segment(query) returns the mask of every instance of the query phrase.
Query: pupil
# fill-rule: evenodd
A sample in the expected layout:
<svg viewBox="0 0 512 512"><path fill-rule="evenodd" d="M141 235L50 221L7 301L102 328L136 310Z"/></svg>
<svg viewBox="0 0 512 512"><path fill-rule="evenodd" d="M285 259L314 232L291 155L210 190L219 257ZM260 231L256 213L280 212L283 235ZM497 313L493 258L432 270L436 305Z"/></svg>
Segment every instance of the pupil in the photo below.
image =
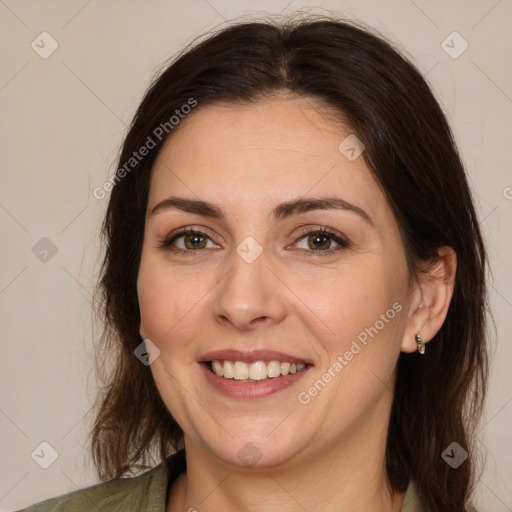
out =
<svg viewBox="0 0 512 512"><path fill-rule="evenodd" d="M195 249L200 248L204 248L206 243L204 238L200 235L194 234L190 235L187 235L185 239L185 244L188 248Z"/></svg>
<svg viewBox="0 0 512 512"><path fill-rule="evenodd" d="M309 239L309 244L310 248L315 249L328 249L330 244L330 241L329 237L321 235L312 235Z"/></svg>

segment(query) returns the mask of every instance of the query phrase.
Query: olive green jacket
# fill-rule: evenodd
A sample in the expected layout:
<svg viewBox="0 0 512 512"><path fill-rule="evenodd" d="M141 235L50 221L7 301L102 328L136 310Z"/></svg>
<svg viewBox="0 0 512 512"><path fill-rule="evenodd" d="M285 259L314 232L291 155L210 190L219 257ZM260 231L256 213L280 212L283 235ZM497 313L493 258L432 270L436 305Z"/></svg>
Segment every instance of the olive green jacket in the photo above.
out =
<svg viewBox="0 0 512 512"><path fill-rule="evenodd" d="M185 455L184 450L180 450L152 469L136 477L111 480L91 487L35 504L19 512L139 512L165 512L167 497L167 490L180 473L186 469ZM411 481L407 489L401 512L422 512L419 500L412 482Z"/></svg>

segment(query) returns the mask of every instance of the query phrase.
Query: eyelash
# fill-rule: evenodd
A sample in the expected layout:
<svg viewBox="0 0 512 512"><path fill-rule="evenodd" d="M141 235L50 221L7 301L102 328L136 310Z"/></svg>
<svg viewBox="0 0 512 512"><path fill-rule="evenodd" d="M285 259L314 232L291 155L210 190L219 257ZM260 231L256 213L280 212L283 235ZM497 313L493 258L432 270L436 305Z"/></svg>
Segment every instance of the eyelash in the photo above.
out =
<svg viewBox="0 0 512 512"><path fill-rule="evenodd" d="M338 247L332 248L324 251L318 250L314 250L298 249L305 253L310 253L311 256L329 256L335 253L346 249L350 247L349 241L333 231L325 227L320 227L315 229L305 228L296 239L294 243L295 244L304 238L314 235L326 236L338 244Z"/></svg>
<svg viewBox="0 0 512 512"><path fill-rule="evenodd" d="M295 244L307 236L316 235L326 236L330 238L339 245L337 247L323 251L319 250L314 250L298 249L301 251L307 253L312 253L311 256L329 256L336 252L346 249L350 247L349 241L341 237L341 236L325 227L319 227L321 228L309 229L304 229L296 239L294 243ZM207 233L191 228L186 228L181 231L161 241L158 246L161 249L170 251L178 254L197 255L201 253L204 255L205 249L197 250L185 250L172 247L172 243L183 236L190 235L198 235L211 240L211 237Z"/></svg>

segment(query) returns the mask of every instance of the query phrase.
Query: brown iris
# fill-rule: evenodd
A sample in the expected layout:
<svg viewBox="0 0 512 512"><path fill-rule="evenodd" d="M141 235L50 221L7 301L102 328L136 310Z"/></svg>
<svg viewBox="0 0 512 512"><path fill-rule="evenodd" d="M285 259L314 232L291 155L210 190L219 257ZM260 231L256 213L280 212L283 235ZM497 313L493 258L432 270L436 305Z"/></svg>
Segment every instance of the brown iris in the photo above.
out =
<svg viewBox="0 0 512 512"><path fill-rule="evenodd" d="M314 234L309 236L308 237L308 245L311 249L316 250L329 249L331 242L331 237L320 234Z"/></svg>
<svg viewBox="0 0 512 512"><path fill-rule="evenodd" d="M205 237L198 234L192 233L184 236L184 244L187 249L193 250L198 249L202 249L206 247L207 242Z"/></svg>

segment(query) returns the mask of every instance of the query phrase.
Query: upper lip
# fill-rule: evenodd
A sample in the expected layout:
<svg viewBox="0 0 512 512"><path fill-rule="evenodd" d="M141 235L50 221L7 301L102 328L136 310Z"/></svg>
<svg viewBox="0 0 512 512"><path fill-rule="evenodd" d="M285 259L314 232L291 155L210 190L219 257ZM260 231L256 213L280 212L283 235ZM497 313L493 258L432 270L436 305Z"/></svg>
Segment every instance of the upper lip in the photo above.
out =
<svg viewBox="0 0 512 512"><path fill-rule="evenodd" d="M226 349L209 352L200 358L199 362L209 362L215 360L241 361L247 363L251 363L259 361L270 361L274 360L282 362L299 363L309 364L310 363L306 359L281 352L263 349L257 349L249 351L242 351L234 349Z"/></svg>

